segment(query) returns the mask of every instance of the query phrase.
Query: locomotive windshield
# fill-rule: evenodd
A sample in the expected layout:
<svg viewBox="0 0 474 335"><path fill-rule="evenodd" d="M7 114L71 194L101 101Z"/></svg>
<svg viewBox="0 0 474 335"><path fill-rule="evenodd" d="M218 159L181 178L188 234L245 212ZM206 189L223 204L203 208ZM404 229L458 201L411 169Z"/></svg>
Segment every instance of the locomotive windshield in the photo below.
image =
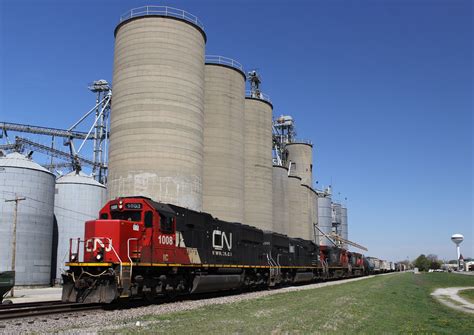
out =
<svg viewBox="0 0 474 335"><path fill-rule="evenodd" d="M111 214L112 219L118 220L122 220L138 222L141 221L141 212L137 211L112 211Z"/></svg>

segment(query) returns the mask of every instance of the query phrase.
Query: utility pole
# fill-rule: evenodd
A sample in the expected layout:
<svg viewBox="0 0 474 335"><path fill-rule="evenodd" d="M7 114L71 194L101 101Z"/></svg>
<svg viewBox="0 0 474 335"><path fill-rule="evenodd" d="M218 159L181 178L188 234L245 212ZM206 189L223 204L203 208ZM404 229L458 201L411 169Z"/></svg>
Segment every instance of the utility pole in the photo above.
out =
<svg viewBox="0 0 474 335"><path fill-rule="evenodd" d="M14 216L13 223L12 245L12 259L11 268L13 272L15 271L16 255L16 244L17 232L16 234L17 228L18 206L19 202L27 199L24 197L20 197L16 196L15 199L9 199L4 201L7 202L15 202ZM15 296L14 295L14 287L12 287L10 294L11 297Z"/></svg>

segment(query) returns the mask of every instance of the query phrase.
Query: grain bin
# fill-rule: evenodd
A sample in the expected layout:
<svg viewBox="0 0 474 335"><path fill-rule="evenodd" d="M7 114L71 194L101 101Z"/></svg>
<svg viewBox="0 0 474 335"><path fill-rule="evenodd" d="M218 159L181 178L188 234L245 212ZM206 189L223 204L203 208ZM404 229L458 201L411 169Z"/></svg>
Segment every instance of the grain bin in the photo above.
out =
<svg viewBox="0 0 474 335"><path fill-rule="evenodd" d="M56 263L56 282L61 283L61 275L65 269L64 263L68 261L69 251L69 239L83 238L84 234L84 221L96 219L101 208L105 205L106 199L106 191L105 186L96 181L91 177L83 173L72 172L68 174L60 177L56 181L56 187L54 208L54 212L58 228L58 241Z"/></svg>
<svg viewBox="0 0 474 335"><path fill-rule="evenodd" d="M18 202L18 211L16 233L16 276L15 280L16 285L37 286L49 285L51 281L51 266L53 227L53 215L55 179L54 175L30 159L18 153L12 153L0 158L0 234L2 238L0 245L0 271L6 271L11 269L13 234L13 222L15 203L4 201L21 197L26 199Z"/></svg>
<svg viewBox="0 0 474 335"><path fill-rule="evenodd" d="M341 209L341 237L346 240L348 240L348 223L347 208L343 207ZM343 246L346 250L348 247L348 246L345 242L343 245Z"/></svg>
<svg viewBox="0 0 474 335"><path fill-rule="evenodd" d="M290 174L302 178L302 184L312 186L312 151L313 147L311 143L297 142L289 143L285 146L286 152L286 158L287 166L291 165Z"/></svg>
<svg viewBox="0 0 474 335"><path fill-rule="evenodd" d="M245 199L245 223L252 226L265 230L271 230L273 227L273 218L272 213L273 209L272 182L272 107L270 102L258 98L246 97L245 102L244 151L245 157L244 161L245 187L244 195Z"/></svg>
<svg viewBox="0 0 474 335"><path fill-rule="evenodd" d="M174 204L196 210L202 210L203 137L204 117L204 53L206 38L202 25L196 17L183 11L167 7L150 6L132 10L123 16L120 23L115 30L115 42L112 111L111 115L108 190L108 199L122 196L139 195L149 197L155 200Z"/></svg>
<svg viewBox="0 0 474 335"><path fill-rule="evenodd" d="M301 238L301 235L304 235L304 232L302 231L303 223L305 220L303 217L303 211L302 194L303 189L301 185L301 178L294 176L288 176L288 190L289 212L289 232L288 236L295 238Z"/></svg>
<svg viewBox="0 0 474 335"><path fill-rule="evenodd" d="M318 225L322 232L327 235L330 235L332 231L332 216L331 197L323 193L318 195ZM320 234L320 246L334 246L334 244L322 234Z"/></svg>
<svg viewBox="0 0 474 335"><path fill-rule="evenodd" d="M204 148L203 181L202 185L203 193L203 210L222 220L234 222L244 222L244 114L245 92L245 75L241 64L232 59L220 56L206 56L205 75L204 136Z"/></svg>
<svg viewBox="0 0 474 335"><path fill-rule="evenodd" d="M290 206L288 198L289 197L288 192L289 185L288 176L288 172L287 168L278 165L274 165L273 168L273 231L281 234L288 235L289 233L289 206Z"/></svg>

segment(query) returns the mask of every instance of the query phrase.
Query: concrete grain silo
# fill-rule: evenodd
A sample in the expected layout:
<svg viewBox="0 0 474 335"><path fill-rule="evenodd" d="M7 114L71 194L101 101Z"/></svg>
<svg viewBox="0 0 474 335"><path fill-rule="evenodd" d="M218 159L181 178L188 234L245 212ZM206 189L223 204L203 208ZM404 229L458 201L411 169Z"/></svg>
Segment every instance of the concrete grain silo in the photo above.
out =
<svg viewBox="0 0 474 335"><path fill-rule="evenodd" d="M310 196L311 216L311 220L310 233L311 239L314 243L319 245L320 242L319 239L320 232L314 227L314 225L318 225L318 195L316 191L314 189L310 188Z"/></svg>
<svg viewBox="0 0 474 335"><path fill-rule="evenodd" d="M290 204L289 202L288 187L289 189L288 171L286 167L275 165L273 167L273 231L281 234L288 235L289 233L289 208Z"/></svg>
<svg viewBox="0 0 474 335"><path fill-rule="evenodd" d="M85 221L92 220L98 218L99 211L106 204L106 191L105 186L96 181L91 177L81 173L77 174L75 171L60 177L56 181L56 187L54 207L54 212L58 229L58 241L56 257L56 282L61 283L61 275L65 269L64 263L69 261L70 239L84 238L84 228ZM80 254L82 257L83 246L81 244Z"/></svg>
<svg viewBox="0 0 474 335"><path fill-rule="evenodd" d="M171 203L196 210L202 210L203 137L204 117L204 53L206 38L202 25L196 17L183 11L167 7L156 7L150 6L133 10L124 15L115 30L115 42L112 109L111 116L108 186L108 198L133 195L146 196L158 201Z"/></svg>
<svg viewBox="0 0 474 335"><path fill-rule="evenodd" d="M310 187L306 185L301 185L299 190L301 202L302 216L300 231L300 236L299 237L308 240L313 240L312 225L312 203L311 192L312 192Z"/></svg>
<svg viewBox="0 0 474 335"><path fill-rule="evenodd" d="M328 195L320 194L318 198L318 225L322 232L326 234L326 235L330 235L332 231L332 216L331 197ZM320 234L320 246L334 246L334 244L327 239L324 235Z"/></svg>
<svg viewBox="0 0 474 335"><path fill-rule="evenodd" d="M55 179L54 175L30 159L18 153L12 153L0 158L0 234L2 238L0 245L0 271L11 271L15 202L9 201L18 198L26 199L18 202L16 231L15 266L16 273L15 284L21 286L42 286L51 284L51 270L53 225L54 219L53 215L55 184Z"/></svg>
<svg viewBox="0 0 474 335"><path fill-rule="evenodd" d="M244 131L245 77L241 64L231 59L218 56L206 56L205 75L204 145L203 182L203 210L222 220L234 222L244 222Z"/></svg>
<svg viewBox="0 0 474 335"><path fill-rule="evenodd" d="M305 235L303 228L302 229L303 225L306 221L303 215L303 203L302 199L304 194L302 185L301 187L301 178L294 176L288 176L288 190L289 212L289 232L288 236L296 238L302 238L302 235Z"/></svg>
<svg viewBox="0 0 474 335"><path fill-rule="evenodd" d="M341 237L346 240L348 240L348 221L347 208L343 207L341 209ZM346 250L348 247L348 245L347 244L343 244L343 246Z"/></svg>
<svg viewBox="0 0 474 335"><path fill-rule="evenodd" d="M272 214L273 208L272 179L272 107L271 103L265 100L257 98L246 97L245 102L245 124L244 129L245 157L244 161L245 185L245 223L251 226L257 227L264 230L271 230L273 227L273 218Z"/></svg>
<svg viewBox="0 0 474 335"><path fill-rule="evenodd" d="M312 186L312 151L313 147L312 144L299 142L295 142L291 143L288 143L285 147L287 155L286 159L288 167L291 164L290 174L302 178L302 184Z"/></svg>

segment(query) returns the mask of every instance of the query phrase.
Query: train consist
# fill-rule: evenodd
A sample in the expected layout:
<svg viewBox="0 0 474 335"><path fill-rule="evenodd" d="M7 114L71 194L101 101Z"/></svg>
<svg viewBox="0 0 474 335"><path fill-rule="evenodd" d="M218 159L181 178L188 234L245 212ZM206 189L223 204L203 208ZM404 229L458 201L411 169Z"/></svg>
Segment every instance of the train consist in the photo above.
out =
<svg viewBox="0 0 474 335"><path fill-rule="evenodd" d="M361 276L384 271L380 266L380 260L375 266L373 258L366 258L361 254L334 247L318 246L311 241L288 236L237 223L221 221L208 214L169 204L160 203L144 197L124 197L110 201L100 210L99 219L85 222L85 239L70 240L69 269L63 275L63 286L62 301L67 302L110 303L119 299L138 297L152 300L159 297L228 290L265 288L323 280Z"/></svg>

